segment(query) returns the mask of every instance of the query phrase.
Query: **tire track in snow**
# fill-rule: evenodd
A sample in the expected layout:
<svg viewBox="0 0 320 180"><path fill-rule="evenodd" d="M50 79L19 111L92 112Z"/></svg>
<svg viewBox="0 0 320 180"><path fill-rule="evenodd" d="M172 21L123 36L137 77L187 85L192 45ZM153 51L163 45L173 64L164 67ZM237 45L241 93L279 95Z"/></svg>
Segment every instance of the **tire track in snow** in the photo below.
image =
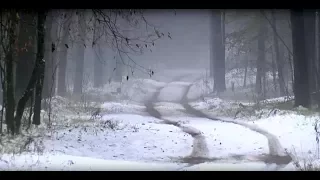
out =
<svg viewBox="0 0 320 180"><path fill-rule="evenodd" d="M145 102L146 110L150 115L158 119L159 119L163 120L165 124L172 125L173 125L179 128L184 132L192 136L193 138L193 148L191 154L183 159L183 162L193 165L196 164L204 163L205 162L210 161L209 157L209 150L206 143L205 136L202 135L203 133L197 129L193 127L182 125L178 122L177 122L167 119L162 118L161 114L154 108L154 103L156 102L159 95L162 89L168 86L168 85L158 88L151 98L150 98ZM177 81L183 77L177 77L171 82ZM216 159L211 159L211 161L218 160Z"/></svg>
<svg viewBox="0 0 320 180"><path fill-rule="evenodd" d="M251 125L243 122L232 120L228 120L222 119L215 117L211 117L210 115L206 114L203 112L195 109L191 106L189 105L187 95L192 85L192 84L185 88L184 94L183 94L181 102L182 106L186 109L186 112L190 114L195 115L201 118L205 118L213 120L227 123L231 123L235 124L240 125L258 133L265 136L268 140L269 154L265 156L257 157L256 156L257 160L265 162L267 165L275 163L279 168L283 167L288 164L292 161L292 157L287 153L286 153L284 149L281 145L277 137L276 136L261 128L255 125Z"/></svg>

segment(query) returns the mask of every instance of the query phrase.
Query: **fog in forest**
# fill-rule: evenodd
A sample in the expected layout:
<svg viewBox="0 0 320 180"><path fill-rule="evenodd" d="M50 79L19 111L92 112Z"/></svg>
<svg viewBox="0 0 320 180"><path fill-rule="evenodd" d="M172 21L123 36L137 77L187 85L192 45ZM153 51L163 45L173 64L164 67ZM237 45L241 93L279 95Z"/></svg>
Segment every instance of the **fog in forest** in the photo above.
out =
<svg viewBox="0 0 320 180"><path fill-rule="evenodd" d="M188 9L2 9L0 15L0 170L194 170L285 170L318 170L319 166L312 162L319 159L319 140L318 123L320 99L320 18L318 10L278 9ZM306 154L314 159L306 164Z"/></svg>
<svg viewBox="0 0 320 180"><path fill-rule="evenodd" d="M209 11L203 10L148 10L145 14L145 19L153 26L165 35L158 40L149 48L144 50L143 54L130 52L130 61L127 57L123 57L125 60L125 64L123 68L123 75L126 76L127 74L132 75L132 69L138 75L143 77L147 75L139 68L137 69L132 68L133 64L136 63L147 69L151 69L156 73L162 73L163 70L176 68L181 69L201 69L204 74L206 70L209 71L208 66L210 57L210 32L210 15ZM86 49L85 59L88 64L86 67L92 66L93 57L95 53L98 54L100 59L105 63L106 68L104 78L107 79L111 76L113 76L112 71L115 66L115 60L114 56L117 55L117 52L113 52L107 44L103 45L102 41L102 48L97 52L90 49ZM138 31L133 31L137 34L143 33L147 30L143 27ZM121 26L125 29L125 25ZM129 66L125 66L128 62ZM94 71L87 70L92 73ZM124 63L120 61L119 63Z"/></svg>

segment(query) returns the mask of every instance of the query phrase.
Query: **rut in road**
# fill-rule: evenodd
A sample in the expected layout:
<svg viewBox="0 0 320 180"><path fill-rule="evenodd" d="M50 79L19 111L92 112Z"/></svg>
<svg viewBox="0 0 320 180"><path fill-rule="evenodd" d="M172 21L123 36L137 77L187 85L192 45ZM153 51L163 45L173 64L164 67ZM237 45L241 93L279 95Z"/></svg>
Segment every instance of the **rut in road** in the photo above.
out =
<svg viewBox="0 0 320 180"><path fill-rule="evenodd" d="M198 117L205 118L213 120L218 121L240 125L265 136L268 140L269 154L265 156L258 157L259 161L263 161L267 164L271 164L274 163L279 166L283 166L288 164L292 161L292 157L284 151L277 137L274 135L256 126L247 124L246 123L237 121L220 119L221 118L212 117L200 111L195 109L191 106L189 105L187 95L191 86L192 85L190 85L186 87L183 95L181 101L182 106L185 108L187 113L198 116Z"/></svg>
<svg viewBox="0 0 320 180"><path fill-rule="evenodd" d="M182 161L189 164L199 164L205 162L219 160L215 158L210 159L209 156L209 152L205 138L202 134L202 132L192 127L186 126L181 125L179 122L177 122L162 118L161 114L154 108L154 103L156 102L159 95L161 91L165 86L164 87L158 88L151 98L150 98L145 102L146 110L150 115L156 118L163 120L165 124L173 125L180 128L182 131L192 136L193 138L193 146L191 155L188 156L184 158L183 159ZM171 82L176 81L177 81L181 78L174 78L176 79Z"/></svg>

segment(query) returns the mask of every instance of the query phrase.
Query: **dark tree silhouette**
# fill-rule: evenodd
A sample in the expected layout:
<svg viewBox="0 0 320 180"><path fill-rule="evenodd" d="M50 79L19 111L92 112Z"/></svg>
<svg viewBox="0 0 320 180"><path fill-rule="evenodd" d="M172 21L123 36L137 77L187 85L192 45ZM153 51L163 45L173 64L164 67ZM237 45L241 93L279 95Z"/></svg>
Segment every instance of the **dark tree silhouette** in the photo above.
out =
<svg viewBox="0 0 320 180"><path fill-rule="evenodd" d="M15 79L16 89L16 100L18 100L22 95L23 91L24 91L31 76L32 70L34 65L35 57L35 52L34 43L36 36L36 23L35 14L36 13L25 10L20 12L20 21L24 22L23 23L19 23L20 27L19 28L18 42L17 59L17 66Z"/></svg>
<svg viewBox="0 0 320 180"><path fill-rule="evenodd" d="M19 132L21 124L21 120L25 107L26 104L28 100L31 96L36 85L36 92L35 103L34 114L33 123L39 126L40 122L40 118L41 98L41 92L43 83L44 75L45 64L44 57L44 49L45 29L44 27L47 14L47 10L43 9L44 10L38 10L37 19L37 55L34 68L26 89L22 97L19 101L17 107L15 119L16 127L15 126L16 133L20 133Z"/></svg>
<svg viewBox="0 0 320 180"><path fill-rule="evenodd" d="M298 106L309 107L310 105L309 87L308 64L306 60L305 61L306 55L305 44L304 21L303 11L304 10L301 9L297 10L290 10L290 16L292 31L293 58L294 66L294 87L295 102L294 106Z"/></svg>
<svg viewBox="0 0 320 180"><path fill-rule="evenodd" d="M226 90L225 77L225 53L223 33L222 30L225 28L222 28L222 14L221 10L212 10L212 17L211 15L212 21L212 45L211 49L212 55L211 60L213 63L213 67L214 87L215 91L220 92L222 92Z"/></svg>
<svg viewBox="0 0 320 180"><path fill-rule="evenodd" d="M6 123L8 127L8 133L11 132L13 136L15 132L14 114L15 108L15 98L14 91L15 93L14 74L16 64L14 60L16 40L18 32L17 33L18 27L18 19L16 15L17 12L14 10L9 10L8 15L9 22L8 23L8 37L9 35L8 42L8 50L5 54L6 62L5 60L6 74L5 73L6 81L6 114L5 119L6 117Z"/></svg>
<svg viewBox="0 0 320 180"><path fill-rule="evenodd" d="M44 83L43 90L42 94L44 98L46 98L50 97L50 87L52 83L51 80L52 68L52 61L53 53L51 49L53 41L52 34L52 30L55 23L54 22L55 17L53 16L54 14L51 10L48 14L48 17L46 18L45 25L46 30L45 41L44 58L46 62L45 73Z"/></svg>
<svg viewBox="0 0 320 180"><path fill-rule="evenodd" d="M312 93L316 91L316 76L315 53L315 11L313 10L304 10L304 25L305 31L304 29L305 37L305 45L306 57L306 61L308 65L309 83L310 92Z"/></svg>

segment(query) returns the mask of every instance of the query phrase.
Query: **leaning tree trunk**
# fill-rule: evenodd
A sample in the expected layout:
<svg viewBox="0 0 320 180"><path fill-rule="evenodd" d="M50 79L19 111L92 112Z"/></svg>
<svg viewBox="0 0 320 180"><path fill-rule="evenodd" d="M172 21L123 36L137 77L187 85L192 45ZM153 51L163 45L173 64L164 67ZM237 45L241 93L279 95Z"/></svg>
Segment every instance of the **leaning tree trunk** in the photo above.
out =
<svg viewBox="0 0 320 180"><path fill-rule="evenodd" d="M96 20L94 20L94 25L93 40L92 47L94 55L94 87L97 88L102 87L103 85L103 65L99 57L99 44L98 46L99 38L99 29L98 24Z"/></svg>
<svg viewBox="0 0 320 180"><path fill-rule="evenodd" d="M280 96L284 96L285 94L285 83L283 73L283 66L284 64L283 59L280 58L279 46L277 34L277 26L275 14L274 10L271 10L272 21L273 27L273 44L275 57L275 61L277 66L278 76L278 80L280 92Z"/></svg>
<svg viewBox="0 0 320 180"><path fill-rule="evenodd" d="M213 24L212 35L213 44L212 48L213 54L213 63L214 69L213 73L214 77L214 88L218 93L226 90L225 77L225 51L223 39L222 24L222 18L221 11L219 10L212 10L212 20Z"/></svg>
<svg viewBox="0 0 320 180"><path fill-rule="evenodd" d="M263 85L263 80L265 76L265 47L266 33L266 28L265 23L263 18L261 18L260 23L259 33L258 42L258 53L257 64L256 83L256 92L258 96L258 99L261 100L265 95L263 91L264 86Z"/></svg>
<svg viewBox="0 0 320 180"><path fill-rule="evenodd" d="M43 75L45 67L44 52L45 47L44 43L45 31L44 24L46 19L47 13L47 11L42 9L43 10L38 10L37 21L38 21L37 26L37 55L34 68L26 89L22 97L19 101L17 107L15 118L16 126L16 130L18 134L20 129L21 124L21 120L25 107L26 104L28 100L31 96L33 92L35 86L38 80L43 80ZM40 124L40 123L36 121L40 121L40 110L35 110L34 119L34 124Z"/></svg>
<svg viewBox="0 0 320 180"><path fill-rule="evenodd" d="M308 67L308 63L304 60L306 59L305 42L305 37L304 28L300 28L304 26L304 22L303 11L304 10L300 9L298 10L290 10L290 15L292 31L293 58L294 72L294 88L295 102L294 106L297 107L297 106L310 107L309 84Z"/></svg>
<svg viewBox="0 0 320 180"><path fill-rule="evenodd" d="M81 94L82 92L83 87L84 69L84 60L85 42L85 23L84 12L82 18L79 15L78 18L78 29L81 41L81 43L79 43L76 45L77 51L76 71L75 75L75 79L73 89L73 93L76 94Z"/></svg>

